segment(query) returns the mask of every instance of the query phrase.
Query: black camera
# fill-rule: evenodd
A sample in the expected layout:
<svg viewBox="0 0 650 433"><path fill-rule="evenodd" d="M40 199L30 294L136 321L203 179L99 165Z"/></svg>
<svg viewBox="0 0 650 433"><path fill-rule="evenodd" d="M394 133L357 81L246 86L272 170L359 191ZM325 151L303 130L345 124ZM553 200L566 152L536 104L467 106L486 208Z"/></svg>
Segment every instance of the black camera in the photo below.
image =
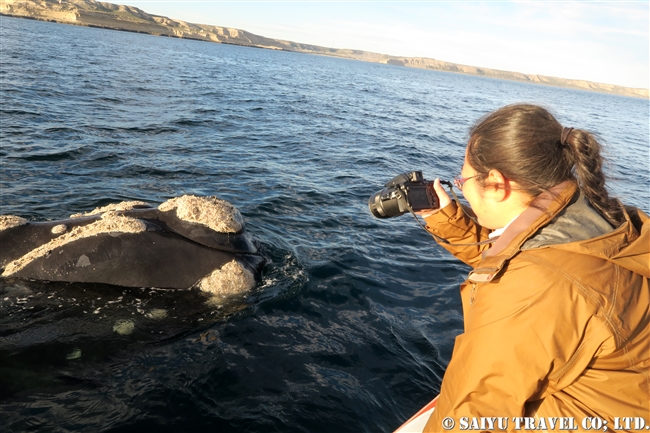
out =
<svg viewBox="0 0 650 433"><path fill-rule="evenodd" d="M384 185L384 189L370 197L368 203L370 211L376 218L388 218L398 216L410 211L414 212L431 209L439 209L439 200L432 187L432 181L427 181L424 179L421 171L413 171L396 176Z"/></svg>

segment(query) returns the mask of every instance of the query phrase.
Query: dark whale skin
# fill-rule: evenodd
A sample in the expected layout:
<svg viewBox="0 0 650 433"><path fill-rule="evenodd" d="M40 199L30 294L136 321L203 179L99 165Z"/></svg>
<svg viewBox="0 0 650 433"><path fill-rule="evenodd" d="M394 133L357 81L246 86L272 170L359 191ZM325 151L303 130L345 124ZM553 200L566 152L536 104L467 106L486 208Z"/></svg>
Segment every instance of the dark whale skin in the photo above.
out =
<svg viewBox="0 0 650 433"><path fill-rule="evenodd" d="M146 230L138 233L107 232L77 239L49 251L8 276L15 278L54 281L100 283L129 287L149 287L183 289L190 288L211 272L236 259L258 278L266 261L259 253L256 243L243 228L237 233L220 233L200 224L185 221L177 218L174 211L163 212L155 208L144 208L118 212L119 214L140 220L146 225ZM32 222L0 231L0 266L4 269L11 262L58 237L52 230L55 226L63 224L67 227L66 234L75 227L88 225L99 220L101 215L44 222Z"/></svg>

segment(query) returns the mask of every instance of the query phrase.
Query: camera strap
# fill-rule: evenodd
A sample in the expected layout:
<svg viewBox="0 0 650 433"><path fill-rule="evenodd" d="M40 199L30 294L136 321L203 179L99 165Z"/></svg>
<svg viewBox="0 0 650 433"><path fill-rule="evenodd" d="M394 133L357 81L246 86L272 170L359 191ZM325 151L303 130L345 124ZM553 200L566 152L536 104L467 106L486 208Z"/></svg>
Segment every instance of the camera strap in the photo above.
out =
<svg viewBox="0 0 650 433"><path fill-rule="evenodd" d="M494 243L498 240L499 236L494 237L484 241L474 243L458 244L449 242L448 240L437 235L429 231L426 226L422 224L415 214L410 206L408 206L408 209L420 226L428 233L439 243L451 246L476 246ZM453 183L445 180L440 180L441 184L447 185L453 197L456 201L456 202L460 207L460 201L453 188ZM478 221L474 218L466 213L467 216L471 219L478 225Z"/></svg>

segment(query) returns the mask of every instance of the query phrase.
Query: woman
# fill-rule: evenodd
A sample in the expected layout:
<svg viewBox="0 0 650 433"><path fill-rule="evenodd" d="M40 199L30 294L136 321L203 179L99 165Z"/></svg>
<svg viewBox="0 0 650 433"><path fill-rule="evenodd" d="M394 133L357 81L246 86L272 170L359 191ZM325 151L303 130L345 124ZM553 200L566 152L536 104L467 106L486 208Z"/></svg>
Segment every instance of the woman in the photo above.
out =
<svg viewBox="0 0 650 433"><path fill-rule="evenodd" d="M608 422L609 430L615 429L615 417L641 417L650 425L650 221L639 209L627 208L608 196L601 167L600 145L589 132L564 127L545 109L531 105L511 105L485 116L471 129L462 172L455 182L471 206L471 211L451 201L437 179L433 186L440 199L440 210L423 213L429 232L450 242L440 244L473 269L461 289L465 332L457 337L451 360L445 374L437 406L424 431L444 431L450 428L449 416L460 430L460 417L508 417L508 431L517 428L515 417L534 417L534 426L551 428L547 417L572 417L578 429L592 427L583 419L596 416ZM618 419L619 428L625 428L624 419Z"/></svg>

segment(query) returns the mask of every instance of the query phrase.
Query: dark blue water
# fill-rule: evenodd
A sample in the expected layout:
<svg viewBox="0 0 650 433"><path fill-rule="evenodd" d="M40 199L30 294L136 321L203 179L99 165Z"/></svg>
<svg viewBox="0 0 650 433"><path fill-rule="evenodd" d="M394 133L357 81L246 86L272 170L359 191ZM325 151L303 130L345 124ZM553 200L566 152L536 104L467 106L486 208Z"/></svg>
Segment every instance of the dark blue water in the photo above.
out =
<svg viewBox="0 0 650 433"><path fill-rule="evenodd" d="M595 130L607 144L611 188L625 202L649 210L649 101L607 95L330 58L86 28L2 17L0 53L1 105L1 212L38 220L58 219L112 202L137 199L157 203L181 194L216 195L237 205L271 261L255 291L232 305L210 306L199 293L5 280L0 283L0 402L2 431L76 431L369 432L392 431L436 394L462 320L457 288L468 269L452 259L408 216L378 222L368 214L366 201L386 180L403 171L421 169L427 177L451 178L460 171L468 127L480 116L507 103L527 101L550 107L565 125ZM135 322L135 333L121 336L113 328L125 318ZM162 321L151 318L157 308L170 313Z"/></svg>

